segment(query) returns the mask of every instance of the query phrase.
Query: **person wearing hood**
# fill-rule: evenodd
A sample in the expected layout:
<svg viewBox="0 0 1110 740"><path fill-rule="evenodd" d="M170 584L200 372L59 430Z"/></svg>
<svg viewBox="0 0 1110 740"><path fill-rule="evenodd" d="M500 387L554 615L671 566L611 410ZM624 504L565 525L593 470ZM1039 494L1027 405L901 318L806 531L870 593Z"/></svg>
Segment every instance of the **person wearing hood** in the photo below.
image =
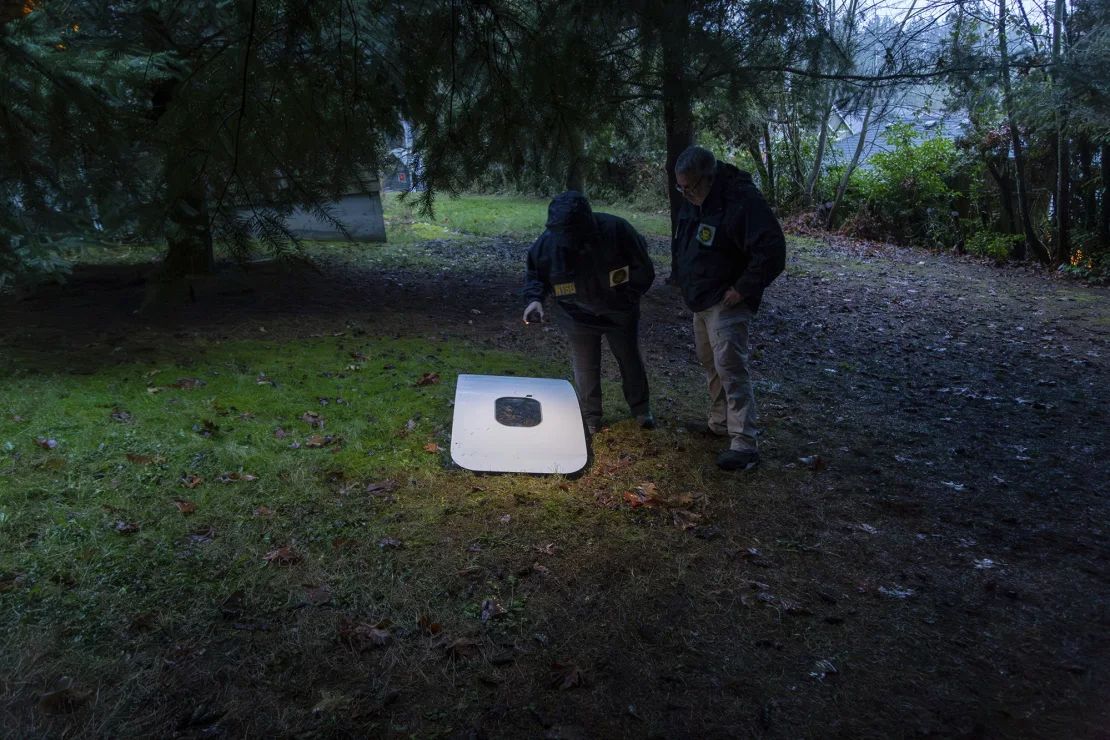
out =
<svg viewBox="0 0 1110 740"><path fill-rule="evenodd" d="M601 338L605 337L620 369L624 397L641 428L652 429L655 423L650 408L648 383L639 344L639 300L654 282L654 269L641 235L625 220L614 215L593 212L584 194L569 190L551 200L545 231L529 249L523 297L527 303L523 318L527 324L543 320L545 299L552 295L554 320L566 334L570 348L575 385L586 425L592 435L601 428L602 410L601 372Z"/></svg>
<svg viewBox="0 0 1110 740"><path fill-rule="evenodd" d="M759 308L763 292L785 268L785 239L780 225L749 174L717 159L710 151L693 145L678 156L675 167L677 188L686 200L679 212L672 244L671 284L680 288L686 306L694 313L693 324L697 357L706 371L710 400L707 424L699 422L690 425L701 433L729 439L729 448L718 454L717 466L725 470L747 470L758 464L756 406L749 371L749 327Z"/></svg>

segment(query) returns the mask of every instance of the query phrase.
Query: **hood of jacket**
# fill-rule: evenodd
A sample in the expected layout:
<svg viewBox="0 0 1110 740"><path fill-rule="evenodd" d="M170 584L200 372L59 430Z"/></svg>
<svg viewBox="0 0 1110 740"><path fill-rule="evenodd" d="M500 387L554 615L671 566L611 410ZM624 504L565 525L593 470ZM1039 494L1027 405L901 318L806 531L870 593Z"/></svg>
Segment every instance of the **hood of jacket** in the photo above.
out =
<svg viewBox="0 0 1110 740"><path fill-rule="evenodd" d="M563 237L572 242L580 243L594 238L598 231L597 223L589 203L585 196L576 191L567 191L553 198L549 206L546 227L552 233Z"/></svg>

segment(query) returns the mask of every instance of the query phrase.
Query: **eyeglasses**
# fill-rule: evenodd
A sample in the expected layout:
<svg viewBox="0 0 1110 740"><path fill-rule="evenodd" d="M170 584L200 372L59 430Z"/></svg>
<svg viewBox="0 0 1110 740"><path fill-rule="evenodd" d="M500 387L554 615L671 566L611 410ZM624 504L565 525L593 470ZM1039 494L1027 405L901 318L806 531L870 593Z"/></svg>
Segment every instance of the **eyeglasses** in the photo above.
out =
<svg viewBox="0 0 1110 740"><path fill-rule="evenodd" d="M699 177L697 181L691 184L685 186L676 183L676 190L682 195L686 196L692 193L698 189L703 181L708 178L704 177Z"/></svg>

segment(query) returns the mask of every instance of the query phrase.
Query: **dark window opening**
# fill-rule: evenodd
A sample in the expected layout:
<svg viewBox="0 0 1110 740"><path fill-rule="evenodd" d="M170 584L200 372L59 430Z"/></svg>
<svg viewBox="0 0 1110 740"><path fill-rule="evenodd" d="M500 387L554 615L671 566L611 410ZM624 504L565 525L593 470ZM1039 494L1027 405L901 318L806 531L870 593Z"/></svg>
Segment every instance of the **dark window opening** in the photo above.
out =
<svg viewBox="0 0 1110 740"><path fill-rule="evenodd" d="M541 404L533 398L509 397L502 397L495 400L495 419L503 425L513 427L532 427L537 425L542 421Z"/></svg>

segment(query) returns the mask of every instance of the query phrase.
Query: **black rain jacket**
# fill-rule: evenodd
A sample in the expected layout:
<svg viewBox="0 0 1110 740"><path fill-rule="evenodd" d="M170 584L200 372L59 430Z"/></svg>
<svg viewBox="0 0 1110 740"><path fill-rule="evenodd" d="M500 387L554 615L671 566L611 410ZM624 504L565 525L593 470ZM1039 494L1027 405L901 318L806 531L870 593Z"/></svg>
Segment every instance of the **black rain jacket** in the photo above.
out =
<svg viewBox="0 0 1110 740"><path fill-rule="evenodd" d="M680 287L686 304L692 311L702 311L719 303L729 287L734 288L753 312L758 310L764 289L783 271L785 264L785 239L780 225L749 174L728 163L719 162L710 192L699 208L686 201L680 211L672 244L672 264L671 281Z"/></svg>
<svg viewBox="0 0 1110 740"><path fill-rule="evenodd" d="M643 238L625 219L609 214L593 213L586 197L575 191L567 191L556 197L549 206L546 229L528 251L525 286L522 292L526 303L544 300L549 294L554 296L555 316L559 323L572 322L579 325L600 329L626 325L639 316L639 299L654 282L654 269Z"/></svg>

